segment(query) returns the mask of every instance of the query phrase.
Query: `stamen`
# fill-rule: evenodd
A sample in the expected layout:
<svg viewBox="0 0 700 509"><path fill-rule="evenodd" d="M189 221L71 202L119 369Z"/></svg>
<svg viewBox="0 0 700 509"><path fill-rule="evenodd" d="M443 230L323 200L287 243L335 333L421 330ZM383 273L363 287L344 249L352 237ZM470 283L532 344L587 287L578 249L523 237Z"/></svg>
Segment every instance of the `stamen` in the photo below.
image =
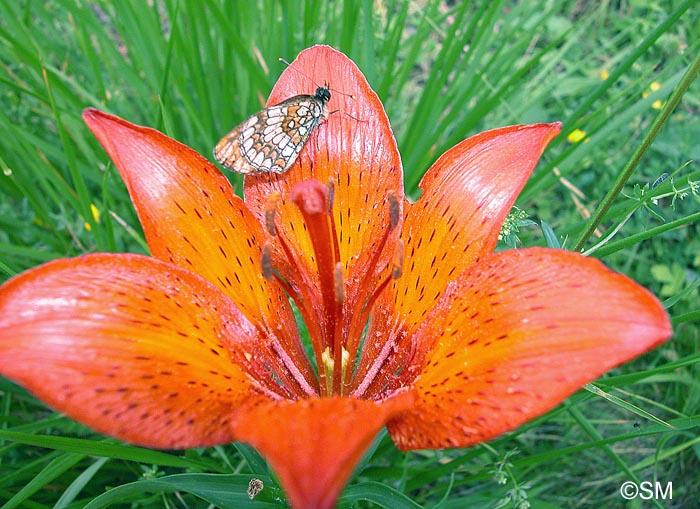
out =
<svg viewBox="0 0 700 509"><path fill-rule="evenodd" d="M327 396L332 396L333 390L334 369L335 363L333 358L330 352L330 347L326 347L321 356L324 371L326 382L326 390Z"/></svg>
<svg viewBox="0 0 700 509"><path fill-rule="evenodd" d="M360 320L356 323L364 328L369 318L369 315L377 300L383 291L392 280L397 279L401 276L403 259L403 242L399 239L394 254L394 260L392 263L392 269L391 274L384 279L374 290L372 294L363 307L361 311Z"/></svg>
<svg viewBox="0 0 700 509"><path fill-rule="evenodd" d="M266 209L265 212L265 222L266 228L269 234L274 237L277 235L275 224L276 209Z"/></svg>
<svg viewBox="0 0 700 509"><path fill-rule="evenodd" d="M391 352L395 351L396 343L394 338L390 338L384 345L362 378L362 380L352 392L352 395L356 397L364 397L367 391L372 384L377 382L381 366L385 363Z"/></svg>
<svg viewBox="0 0 700 509"><path fill-rule="evenodd" d="M362 381L352 393L354 397L372 399L381 399L382 395L390 394L404 386L403 380L415 378L418 374L416 366L420 365L420 361L415 359L417 354L416 346L412 340L407 345L408 337L389 340L365 375ZM386 374L379 377L379 373Z"/></svg>
<svg viewBox="0 0 700 509"><path fill-rule="evenodd" d="M309 308L303 304L308 300L294 287L275 269L273 262L273 245L269 241L264 244L261 254L261 267L263 276L268 280L275 280L296 305L307 328L311 337L321 337L321 330L318 320L314 320ZM270 199L267 204L265 212L266 225L268 232L275 237L277 243L281 247L288 264L293 267L300 263L286 241L283 235L273 235L278 231L275 223L276 217L276 209L279 199ZM285 367L289 371L296 386L303 390L306 394L311 395L306 378L301 373L289 367L295 364L285 362ZM321 354L319 343L312 342L314 354L318 360ZM285 350L280 347L278 353L272 358L285 359ZM282 382L285 386L291 383L286 376ZM318 394L319 383L315 383L316 393ZM321 374L320 384L323 385L323 374ZM308 379L317 379L314 375ZM313 372L309 366L308 373Z"/></svg>
<svg viewBox="0 0 700 509"><path fill-rule="evenodd" d="M401 277L402 273L404 257L404 245L402 239L399 239L396 248L392 262L392 279L398 279Z"/></svg>
<svg viewBox="0 0 700 509"><path fill-rule="evenodd" d="M276 214L278 205L280 201L280 197L279 193L275 192L267 199L265 209L265 225L268 232L271 236L275 237L277 234L275 223Z"/></svg>
<svg viewBox="0 0 700 509"><path fill-rule="evenodd" d="M335 190L335 183L330 179L327 184L328 198L327 197L328 216L330 220L330 226L332 234L333 246L333 258L337 263L340 259L340 248L339 244L338 237L335 233L336 232L335 217L333 213L333 209Z"/></svg>
<svg viewBox="0 0 700 509"><path fill-rule="evenodd" d="M273 267L272 262L272 248L270 243L266 242L262 249L261 260L261 264L263 276L268 280L271 281L274 279Z"/></svg>
<svg viewBox="0 0 700 509"><path fill-rule="evenodd" d="M294 362L287 352L277 340L272 344L272 348L276 355L277 359L281 360L284 367L287 371L283 380L284 384L289 387L296 386L296 393L300 391L309 396L317 394L318 386L313 386L309 384L304 375L300 369L298 364ZM310 376L310 380L316 380ZM279 375L280 370L276 371ZM311 372L310 368L307 373Z"/></svg>
<svg viewBox="0 0 700 509"><path fill-rule="evenodd" d="M344 325L345 321L343 317L345 294L343 275L343 266L342 262L337 262L335 267L334 278L336 305L333 311L334 330L333 337L334 361L335 365L341 364L341 376L333 380L333 393L342 395L345 382L343 366L343 357L346 351L345 346L347 338Z"/></svg>
<svg viewBox="0 0 700 509"><path fill-rule="evenodd" d="M343 272L343 265L341 262L337 262L335 267L334 280L335 291L336 303L340 305L344 302L345 298L345 294Z"/></svg>
<svg viewBox="0 0 700 509"><path fill-rule="evenodd" d="M293 349L287 350L283 345L278 336L273 332L263 341L256 341L247 345L250 349L237 353L239 360L249 373L255 373L260 382L260 388L266 391L270 395L274 392L278 397L289 398L318 394L318 384L310 365L303 356L303 350L299 343L297 350Z"/></svg>
<svg viewBox="0 0 700 509"><path fill-rule="evenodd" d="M399 220L399 204L395 194L393 191L389 191L388 196L389 202L390 224L390 229L393 231L398 224Z"/></svg>
<svg viewBox="0 0 700 509"><path fill-rule="evenodd" d="M332 210L334 201L335 187L333 180L329 180L327 186L328 195L327 198L327 211L329 215L332 214Z"/></svg>

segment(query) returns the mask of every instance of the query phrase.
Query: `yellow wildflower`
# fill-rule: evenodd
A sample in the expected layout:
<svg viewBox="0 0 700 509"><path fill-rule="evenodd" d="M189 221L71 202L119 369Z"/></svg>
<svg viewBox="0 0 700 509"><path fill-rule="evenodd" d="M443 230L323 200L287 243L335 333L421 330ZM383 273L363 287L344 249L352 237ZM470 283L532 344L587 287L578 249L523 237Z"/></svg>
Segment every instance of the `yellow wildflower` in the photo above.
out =
<svg viewBox="0 0 700 509"><path fill-rule="evenodd" d="M95 222L98 223L100 222L100 213L98 208L93 204L91 204L90 207L91 212ZM84 228L89 232L92 230L91 226L87 220L84 224Z"/></svg>
<svg viewBox="0 0 700 509"><path fill-rule="evenodd" d="M100 213L97 207L93 204L91 204L90 206L92 214L92 215L96 223L99 223L100 221Z"/></svg>
<svg viewBox="0 0 700 509"><path fill-rule="evenodd" d="M585 131L579 129L575 129L575 130L568 134L567 139L570 143L576 143L580 141L588 135Z"/></svg>

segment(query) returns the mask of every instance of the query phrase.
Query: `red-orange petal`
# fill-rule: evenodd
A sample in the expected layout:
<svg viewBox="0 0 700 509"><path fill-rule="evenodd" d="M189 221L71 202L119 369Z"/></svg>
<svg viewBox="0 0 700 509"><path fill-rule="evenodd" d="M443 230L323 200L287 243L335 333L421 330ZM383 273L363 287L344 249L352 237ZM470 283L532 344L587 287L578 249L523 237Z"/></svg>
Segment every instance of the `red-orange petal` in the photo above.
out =
<svg viewBox="0 0 700 509"><path fill-rule="evenodd" d="M21 384L49 405L98 431L133 443L160 448L181 448L226 443L236 438L229 424L242 404L269 400L262 387L247 373L246 356L256 357L261 345L267 341L219 289L202 278L176 266L146 256L123 254L95 254L72 259L57 260L28 271L10 280L0 288L0 373Z"/></svg>
<svg viewBox="0 0 700 509"><path fill-rule="evenodd" d="M244 412L233 422L238 439L250 443L269 461L280 480L292 507L296 509L331 509L356 465L378 432L392 416L408 408L412 400L412 395L404 393L380 403L341 397L321 398L263 403Z"/></svg>
<svg viewBox="0 0 700 509"><path fill-rule="evenodd" d="M469 138L444 153L428 171L421 181L422 195L407 213L402 235L405 245L404 275L395 283L394 295L398 296L396 311L409 329L420 323L446 285L477 260L492 253L496 245L501 226L547 145L559 133L560 123L513 126L491 130Z"/></svg>
<svg viewBox="0 0 700 509"><path fill-rule="evenodd" d="M493 252L503 222L548 143L559 133L560 123L513 126L491 130L468 138L443 154L428 171L420 183L424 193L417 202L407 207L402 234L404 245L403 275L386 290L374 310L371 329L367 335L356 383L366 385L379 361L391 364L391 359L382 360L390 347L392 356L405 354L407 346L400 338L409 338L431 310L450 282L477 260ZM395 337L397 344L386 344Z"/></svg>
<svg viewBox="0 0 700 509"><path fill-rule="evenodd" d="M126 184L142 225L153 256L180 266L199 274L221 288L251 321L288 339L285 348L297 366L301 366L310 384L312 376L298 338L297 326L284 294L277 286L268 282L262 275L261 250L264 243L262 226L234 193L228 181L215 166L193 150L155 130L135 125L120 118L94 109L86 109L82 117L114 162Z"/></svg>
<svg viewBox="0 0 700 509"><path fill-rule="evenodd" d="M669 320L661 305L652 294L626 277L611 271L598 261L565 251L532 248L495 254L477 263L452 284L414 338L428 353L413 385L418 399L413 410L388 423L391 436L401 449L460 447L491 439L549 410L573 392L611 368L667 341L672 332Z"/></svg>
<svg viewBox="0 0 700 509"><path fill-rule="evenodd" d="M292 284L299 280L319 287L310 242L304 228L301 214L287 197L296 184L313 178L325 185L331 181L334 185L334 219L345 280L357 282L346 287L346 300L352 302L366 276L373 283L377 272L391 262L400 229L395 229L378 259L374 257L380 240L391 223L389 194L393 195L401 208L403 201L403 178L401 161L389 122L380 100L356 65L343 54L327 46L315 46L301 52L281 76L271 93L268 104L275 104L298 94L313 94L316 87L327 83L330 88L331 98L327 106L330 114L326 122L318 127L302 151L296 163L284 174L263 173L245 176L245 200L261 221L270 196L278 192L283 201L278 206L277 223L279 232L301 260L296 267L288 267L287 260L278 245L274 252L274 264ZM301 275L295 270L303 270L305 275Z"/></svg>

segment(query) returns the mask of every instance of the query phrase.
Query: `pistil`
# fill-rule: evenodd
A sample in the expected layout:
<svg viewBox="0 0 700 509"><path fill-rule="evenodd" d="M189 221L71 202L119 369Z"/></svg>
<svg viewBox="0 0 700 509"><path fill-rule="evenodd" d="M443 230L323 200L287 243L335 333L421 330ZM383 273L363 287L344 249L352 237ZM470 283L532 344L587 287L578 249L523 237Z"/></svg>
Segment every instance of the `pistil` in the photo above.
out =
<svg viewBox="0 0 700 509"><path fill-rule="evenodd" d="M293 188L290 197L291 201L297 205L304 219L312 245L317 268L324 311L322 327L323 343L327 346L333 345L337 311L340 306L336 298L335 268L339 256L335 248L336 243L335 234L330 219L328 199L328 189L316 180L310 180L298 184Z"/></svg>

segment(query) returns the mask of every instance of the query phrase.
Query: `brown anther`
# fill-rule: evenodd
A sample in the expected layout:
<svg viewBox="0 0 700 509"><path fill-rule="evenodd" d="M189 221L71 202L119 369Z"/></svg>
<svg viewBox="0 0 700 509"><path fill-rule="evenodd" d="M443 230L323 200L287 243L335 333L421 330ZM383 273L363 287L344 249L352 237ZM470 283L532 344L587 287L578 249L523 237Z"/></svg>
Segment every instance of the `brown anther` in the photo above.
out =
<svg viewBox="0 0 700 509"><path fill-rule="evenodd" d="M400 238L397 243L396 248L393 255L392 266L392 278L397 279L401 277L402 273L403 264L404 256L404 246L403 242Z"/></svg>
<svg viewBox="0 0 700 509"><path fill-rule="evenodd" d="M337 262L335 267L334 276L334 286L336 302L339 304L343 303L345 299L344 281L343 274L343 265L341 262Z"/></svg>
<svg viewBox="0 0 700 509"><path fill-rule="evenodd" d="M393 191L389 191L388 196L389 203L390 221L390 229L393 230L398 225L399 219L399 203L397 197Z"/></svg>
<svg viewBox="0 0 700 509"><path fill-rule="evenodd" d="M276 213L277 209L280 199L279 193L273 193L267 200L265 206L265 225L266 229L271 236L276 236L277 233L275 223Z"/></svg>
<svg viewBox="0 0 700 509"><path fill-rule="evenodd" d="M270 243L266 242L262 249L261 258L261 263L262 273L266 280L273 280L274 277L272 261L272 247Z"/></svg>
<svg viewBox="0 0 700 509"><path fill-rule="evenodd" d="M266 209L265 212L265 224L267 232L272 236L276 236L276 228L275 223L276 209Z"/></svg>
<svg viewBox="0 0 700 509"><path fill-rule="evenodd" d="M327 186L327 192L328 190L327 199L327 210L330 216L331 213L332 215L332 210L334 201L335 185L334 181L330 180L329 179Z"/></svg>

